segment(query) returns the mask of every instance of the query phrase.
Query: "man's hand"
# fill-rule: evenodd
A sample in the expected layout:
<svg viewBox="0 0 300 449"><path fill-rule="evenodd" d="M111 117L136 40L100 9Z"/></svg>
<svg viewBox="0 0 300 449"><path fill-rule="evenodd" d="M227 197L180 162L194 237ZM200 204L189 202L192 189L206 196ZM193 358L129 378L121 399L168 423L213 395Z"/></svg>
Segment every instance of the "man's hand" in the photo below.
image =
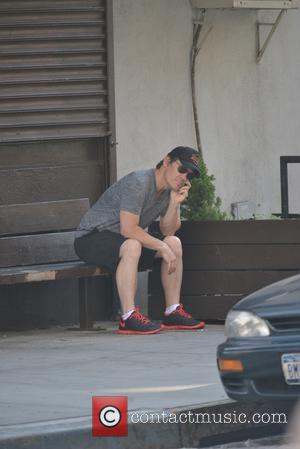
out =
<svg viewBox="0 0 300 449"><path fill-rule="evenodd" d="M177 191L173 190L171 192L170 196L170 200L176 204L180 204L188 197L188 193L191 187L191 184L189 180L186 180L183 186L179 189Z"/></svg>
<svg viewBox="0 0 300 449"><path fill-rule="evenodd" d="M167 264L168 266L168 274L173 274L171 273L175 272L177 264L177 259L175 255L170 248L165 242L159 252L161 254L160 255Z"/></svg>

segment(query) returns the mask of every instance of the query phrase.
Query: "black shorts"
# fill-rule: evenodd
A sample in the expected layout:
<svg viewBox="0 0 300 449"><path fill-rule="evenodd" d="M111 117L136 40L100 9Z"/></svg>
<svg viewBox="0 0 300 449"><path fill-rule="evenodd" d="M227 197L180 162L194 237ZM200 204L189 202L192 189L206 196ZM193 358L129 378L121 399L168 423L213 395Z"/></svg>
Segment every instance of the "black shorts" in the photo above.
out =
<svg viewBox="0 0 300 449"><path fill-rule="evenodd" d="M108 230L100 231L95 230L90 233L81 237L75 239L74 244L75 251L79 258L89 264L90 264L106 268L110 273L115 273L120 259L119 254L120 248L123 242L128 239L119 234ZM143 247L138 267L138 271L145 271L152 268L156 260L160 260L155 257L157 251L149 249ZM148 233L151 235L161 240L165 239L163 235L159 233Z"/></svg>

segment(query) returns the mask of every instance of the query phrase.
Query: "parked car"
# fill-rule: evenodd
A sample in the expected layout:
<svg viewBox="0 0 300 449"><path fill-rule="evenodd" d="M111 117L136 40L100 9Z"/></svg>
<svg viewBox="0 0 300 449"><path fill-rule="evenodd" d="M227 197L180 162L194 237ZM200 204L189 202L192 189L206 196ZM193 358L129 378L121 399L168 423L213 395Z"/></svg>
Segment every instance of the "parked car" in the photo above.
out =
<svg viewBox="0 0 300 449"><path fill-rule="evenodd" d="M227 315L225 326L226 341L218 347L217 352L218 367L223 385L229 397L236 400L256 400L295 399L300 396L300 275L296 275L268 286L249 295L235 305Z"/></svg>

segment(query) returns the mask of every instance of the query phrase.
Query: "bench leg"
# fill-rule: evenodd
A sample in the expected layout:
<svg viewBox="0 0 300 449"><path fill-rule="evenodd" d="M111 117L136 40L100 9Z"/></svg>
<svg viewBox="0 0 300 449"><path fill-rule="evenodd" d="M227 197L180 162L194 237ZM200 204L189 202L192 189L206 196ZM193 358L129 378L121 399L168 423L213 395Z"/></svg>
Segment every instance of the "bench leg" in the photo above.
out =
<svg viewBox="0 0 300 449"><path fill-rule="evenodd" d="M112 275L112 288L111 292L112 300L112 319L115 320L119 320L121 313L121 305L117 287L116 279L116 275Z"/></svg>
<svg viewBox="0 0 300 449"><path fill-rule="evenodd" d="M79 315L80 329L91 329L93 326L93 322L91 317L89 313L88 294L88 283L89 279L87 278L79 278Z"/></svg>

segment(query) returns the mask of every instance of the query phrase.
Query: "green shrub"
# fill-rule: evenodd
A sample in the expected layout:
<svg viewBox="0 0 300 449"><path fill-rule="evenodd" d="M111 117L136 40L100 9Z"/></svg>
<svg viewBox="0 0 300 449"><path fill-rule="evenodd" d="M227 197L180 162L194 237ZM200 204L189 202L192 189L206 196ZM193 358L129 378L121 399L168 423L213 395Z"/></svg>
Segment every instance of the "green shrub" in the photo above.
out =
<svg viewBox="0 0 300 449"><path fill-rule="evenodd" d="M206 220L222 220L229 219L226 213L221 211L221 198L215 196L215 188L214 183L215 179L214 175L209 175L205 163L201 160L199 163L200 174L199 178L193 178L191 187L188 198L181 207L181 218L185 220L197 221Z"/></svg>

